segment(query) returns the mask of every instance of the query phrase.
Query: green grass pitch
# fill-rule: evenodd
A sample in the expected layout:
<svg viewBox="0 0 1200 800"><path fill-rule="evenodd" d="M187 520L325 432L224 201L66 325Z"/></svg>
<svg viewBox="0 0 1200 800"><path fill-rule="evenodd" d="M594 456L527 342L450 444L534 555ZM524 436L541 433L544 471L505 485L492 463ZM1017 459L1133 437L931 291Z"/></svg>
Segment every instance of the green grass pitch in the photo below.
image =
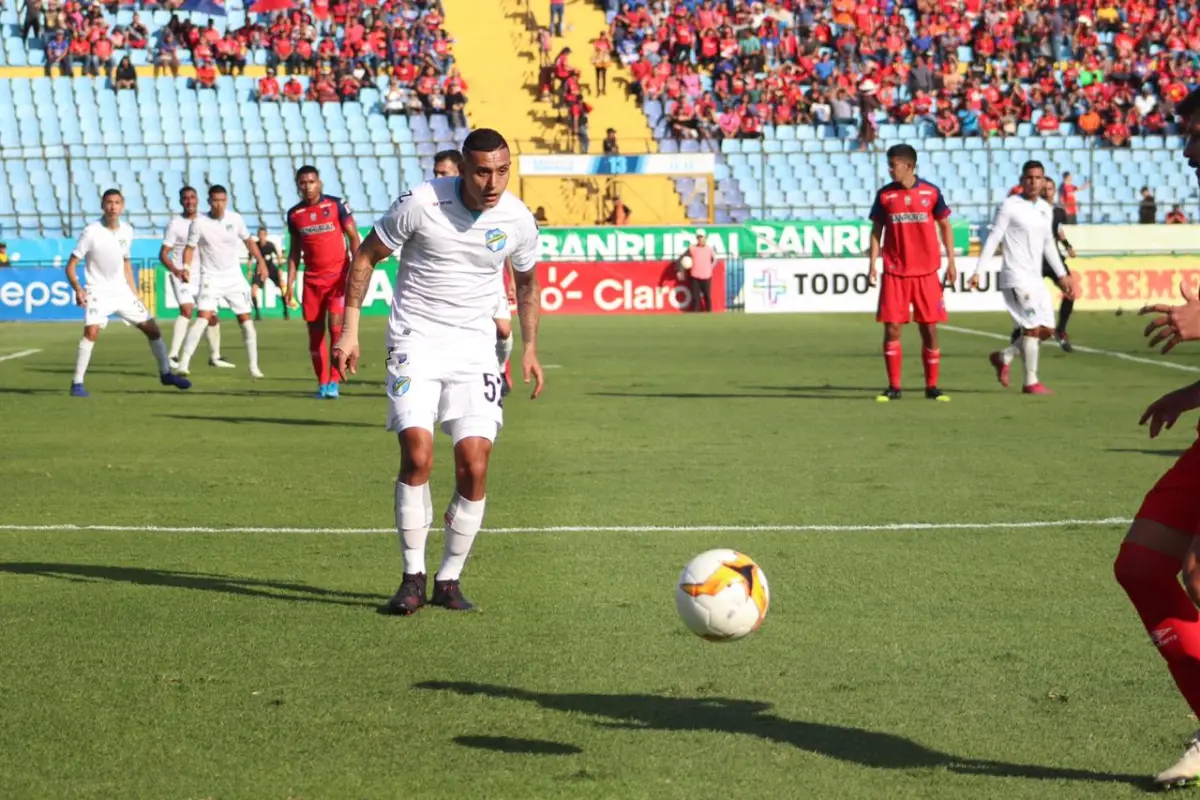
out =
<svg viewBox="0 0 1200 800"><path fill-rule="evenodd" d="M1173 762L1196 724L1110 572L1123 524L1151 483L1195 437L1194 417L1154 442L1136 422L1150 400L1197 377L1200 348L1161 358L1145 348L1138 317L1077 313L1073 338L1108 354L1043 351L1041 376L1057 395L1031 398L997 386L985 355L1000 342L961 332L942 332L944 405L923 400L916 331L906 330L905 399L884 406L873 399L884 383L879 326L865 316L546 318L541 339L549 386L535 403L519 384L493 457L486 527L524 530L480 535L462 585L484 612L465 616L430 608L407 620L375 613L400 580L395 533L134 531L146 527L391 529L397 447L383 427L381 323L367 325L365 368L336 402L316 400L302 323L261 324L263 381L206 367L202 343L189 394L159 387L142 337L116 322L100 336L83 400L68 398L77 326L0 326L0 355L39 350L0 364L0 798L490 798L1113 798L1141 796L1149 775ZM673 612L674 581L689 558L709 547L736 547L758 560L772 584L772 607L761 630L739 643L711 645L686 633ZM450 448L441 437L432 490L439 510L451 494ZM1007 317L958 315L954 325L1004 334ZM245 364L236 326L224 325L225 358ZM563 527L670 527L671 531L543 531ZM839 525L837 530L748 531L737 527ZM116 526L125 530L38 530L66 524ZM946 529L887 529L912 522L959 525ZM428 558L440 558L441 533L433 533Z"/></svg>

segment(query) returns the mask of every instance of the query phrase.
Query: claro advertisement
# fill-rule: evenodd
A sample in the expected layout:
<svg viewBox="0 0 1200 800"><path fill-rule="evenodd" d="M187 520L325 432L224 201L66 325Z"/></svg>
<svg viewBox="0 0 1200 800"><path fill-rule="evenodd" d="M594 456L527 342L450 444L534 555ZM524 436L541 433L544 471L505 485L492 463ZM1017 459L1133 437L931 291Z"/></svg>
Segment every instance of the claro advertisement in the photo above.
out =
<svg viewBox="0 0 1200 800"><path fill-rule="evenodd" d="M746 259L743 294L747 313L841 312L875 312L878 301L878 288L867 285L867 259ZM1078 310L1135 310L1150 302L1178 302L1180 281L1200 286L1200 256L1132 256L1128 257L1093 257L1074 259L1069 264L1081 294L1074 307ZM958 278L953 285L944 286L947 312L1004 311L1005 307L999 288L1000 258L995 258L980 274L980 290L969 290L966 282L978 263L976 258L957 258ZM1056 286L1049 284L1056 304L1060 294Z"/></svg>

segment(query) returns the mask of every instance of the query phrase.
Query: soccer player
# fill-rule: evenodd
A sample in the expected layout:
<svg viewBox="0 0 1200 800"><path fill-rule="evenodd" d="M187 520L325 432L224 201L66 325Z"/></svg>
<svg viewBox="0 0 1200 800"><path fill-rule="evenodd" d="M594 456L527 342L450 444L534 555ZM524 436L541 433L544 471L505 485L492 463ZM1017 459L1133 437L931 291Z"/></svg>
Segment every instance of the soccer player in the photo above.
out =
<svg viewBox="0 0 1200 800"><path fill-rule="evenodd" d="M360 244L360 237L351 211L341 199L323 194L323 186L316 167L305 165L298 169L294 179L302 200L287 212L287 222L291 240L288 255L288 270L285 304L292 301L298 267L302 259L305 266L302 296L302 313L307 324L311 359L318 382L317 398L338 399L341 373L331 366L329 345L326 341L327 326L331 342L336 342L341 335L344 317L346 280L351 257Z"/></svg>
<svg viewBox="0 0 1200 800"><path fill-rule="evenodd" d="M160 261L169 272L169 282L180 312L175 321L169 357L171 367L176 368L186 335L189 321L194 317L195 297L199 287L199 272L186 273L182 267L182 257L191 221L196 217L198 206L198 196L194 188L185 185L180 191L179 197L182 208L181 214L173 218L168 224L159 253ZM220 351L220 330L219 321L214 315L205 333L210 350L210 366L232 369L235 365L222 359Z"/></svg>
<svg viewBox="0 0 1200 800"><path fill-rule="evenodd" d="M268 230L264 227L259 227L257 231L257 242L264 261L267 266L269 280L279 288L281 294L284 298L283 309L283 316L284 320L289 320L289 305L286 294L286 288L279 271L278 264L278 250L274 243L268 239ZM261 320L259 296L265 287L265 283L255 270L251 270L251 279L252 303L256 320Z"/></svg>
<svg viewBox="0 0 1200 800"><path fill-rule="evenodd" d="M1055 181L1047 176L1043 183L1042 197L1052 208L1052 234L1066 273L1070 274L1069 267L1066 263L1066 258L1075 258L1075 252L1062 228L1066 218L1066 212L1059 206L1055 205L1056 196ZM1074 299L1064 296L1061 302L1057 325L1054 331L1054 337L1059 343L1063 351L1069 353L1074 352L1066 331L1068 322L1073 310ZM1043 277L1053 281L1056 277L1047 259L1043 259L1042 270ZM1021 327L1015 326L1009 340L1015 344L1022 333ZM1021 194L1021 187L1017 186L1013 193Z"/></svg>
<svg viewBox="0 0 1200 800"><path fill-rule="evenodd" d="M403 560L403 582L384 610L397 615L410 615L428 603L455 610L470 610L474 605L463 597L459 582L470 548L483 523L489 455L503 421L501 381L494 355L493 313L506 257L514 266L523 346L524 382L535 381L532 398L542 393L543 376L536 352L540 297L533 268L537 257L537 224L522 201L506 191L512 165L507 141L495 130L478 129L465 138L461 177L434 179L403 193L378 221L355 255L349 278L345 327L333 353L340 367L354 374L359 357L358 329L361 306L375 265L399 249L400 263L386 336L387 356L388 429L398 433L401 459L395 490L395 512ZM453 441L456 489L445 515L445 550L430 599L426 599L425 545L434 512L428 483L433 460L434 429L437 424Z"/></svg>
<svg viewBox="0 0 1200 800"><path fill-rule="evenodd" d="M197 216L191 223L183 256L184 269L190 271L194 257L198 252L201 279L197 305L199 317L189 329L180 361L179 372L187 374L191 359L210 319L215 316L220 302L225 302L234 313L241 328L247 353L249 374L256 379L264 377L258 366L257 338L254 323L251 319L250 287L241 270L240 255L243 244L257 264L259 278L266 278L266 265L240 214L227 208L228 194L224 186L214 185L208 191L209 213Z"/></svg>
<svg viewBox="0 0 1200 800"><path fill-rule="evenodd" d="M161 384L184 390L191 388L191 382L171 372L166 345L155 321L137 296L131 261L132 227L120 219L124 206L123 196L117 188L105 190L102 199L102 219L88 224L82 232L69 258L65 269L67 278L75 293L77 304L85 309L85 322L83 336L78 345L75 371L69 394L75 397L89 397L84 385L85 375L99 331L107 322L108 317L115 314L126 322L139 328L146 336L158 367ZM76 270L80 260L85 264L86 289L79 283Z"/></svg>
<svg viewBox="0 0 1200 800"><path fill-rule="evenodd" d="M978 289L980 270L990 263L1002 241L1004 246L999 285L1011 316L1023 333L1018 340L1003 350L991 353L989 357L1001 385L1008 387L1011 362L1020 354L1024 364L1025 372L1022 392L1028 394L1052 394L1039 380L1037 371L1040 341L1052 337L1055 323L1051 297L1042 277L1043 260L1049 265L1064 296L1074 299L1074 285L1063 264L1052 230L1052 208L1043 198L1044 167L1039 161L1028 161L1021 167L1022 194L1008 196L999 208L968 285L972 289Z"/></svg>
<svg viewBox="0 0 1200 800"><path fill-rule="evenodd" d="M1200 441L1194 442L1146 495L1114 560L1114 576L1126 593L1194 715L1200 711L1200 554ZM1200 304L1194 289L1185 291L1183 306L1152 306L1143 311L1161 314L1145 328L1153 346L1162 342L1166 352L1185 339L1200 339ZM1148 407L1140 421L1149 425L1152 439L1164 428L1171 428L1182 414L1200 407L1200 382L1163 396ZM1189 164L1200 177L1200 90L1193 90L1177 107L1180 123L1189 136L1184 154ZM1167 787L1195 783L1200 777L1200 731L1189 742L1180 760L1154 777L1156 785Z"/></svg>
<svg viewBox="0 0 1200 800"><path fill-rule="evenodd" d="M505 397L511 390L511 373L510 360L513 346L511 320L511 304L516 302L512 264L506 259L504 271L504 286L498 297L494 317L496 332L496 354L504 382L503 393ZM456 150L445 150L437 153L434 158L434 178L459 177L463 156Z"/></svg>
<svg viewBox="0 0 1200 800"><path fill-rule="evenodd" d="M901 327L915 317L923 343L922 357L927 398L942 402L950 400L938 387L940 356L936 325L947 320L942 283L937 273L942 263L938 240L939 232L947 254L946 281L953 283L957 277L950 212L939 188L916 176L917 154L913 147L902 143L887 150L888 168L893 181L879 190L870 213L872 222L868 282L873 287L880 280L876 264L882 250L884 271L876 320L884 324L883 349L889 387L876 398L880 403L901 399Z"/></svg>

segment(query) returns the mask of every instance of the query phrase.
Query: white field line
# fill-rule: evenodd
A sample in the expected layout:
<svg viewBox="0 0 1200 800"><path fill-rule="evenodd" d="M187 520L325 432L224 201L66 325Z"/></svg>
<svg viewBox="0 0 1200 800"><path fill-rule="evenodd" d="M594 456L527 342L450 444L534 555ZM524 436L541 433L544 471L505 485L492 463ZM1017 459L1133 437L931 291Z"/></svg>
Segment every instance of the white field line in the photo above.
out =
<svg viewBox="0 0 1200 800"><path fill-rule="evenodd" d="M1127 361L1183 371L1200 373L1200 367L1177 363L1169 361L1135 356L1124 353L1093 348L1072 343L1074 351L1090 354L1107 356ZM939 325L939 329L979 336L1005 341L1009 341L1009 336L996 333L948 325Z"/></svg>
<svg viewBox="0 0 1200 800"><path fill-rule="evenodd" d="M41 349L26 349L18 352L0 356L0 362L26 357L41 352Z"/></svg>
<svg viewBox="0 0 1200 800"><path fill-rule="evenodd" d="M1130 520L1121 516L1096 519L1067 519L1048 521L985 522L981 523L927 523L921 522L854 525L749 525L633 526L569 526L515 527L484 529L486 534L568 533L632 533L665 532L678 533L711 532L746 533L761 532L796 532L851 533L864 532L1023 529L1037 529L1067 527L1114 527L1129 524ZM354 535L395 533L395 528L279 527L247 527L118 525L86 524L0 524L0 531L45 532L133 532L190 534L201 533L274 534L331 534Z"/></svg>

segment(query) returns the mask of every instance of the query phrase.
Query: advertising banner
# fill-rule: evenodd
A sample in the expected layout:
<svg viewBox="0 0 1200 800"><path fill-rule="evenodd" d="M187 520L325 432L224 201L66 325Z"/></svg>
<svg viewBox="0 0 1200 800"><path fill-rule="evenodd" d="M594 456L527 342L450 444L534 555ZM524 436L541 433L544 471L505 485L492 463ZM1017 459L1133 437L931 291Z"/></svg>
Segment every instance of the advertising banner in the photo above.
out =
<svg viewBox="0 0 1200 800"><path fill-rule="evenodd" d="M694 301L690 286L679 282L673 265L670 261L605 263L543 262L536 266L541 293L541 307L544 314L678 313L693 311ZM725 305L724 263L718 261L712 279L712 302L714 311L724 311Z"/></svg>
<svg viewBox="0 0 1200 800"><path fill-rule="evenodd" d="M771 313L876 312L879 287L869 287L867 277L868 259L747 259L744 263L745 276L743 293L746 313ZM955 261L960 275L954 285L945 287L945 299L948 312L987 311L1005 311L1005 305L998 287L998 261L994 263L997 269L980 275L980 291L967 290L966 283L977 262L976 258L960 258Z"/></svg>
<svg viewBox="0 0 1200 800"><path fill-rule="evenodd" d="M708 242L719 256L745 258L780 256L820 258L867 256L871 225L868 221L831 222L817 221L761 222L732 225L668 226L542 228L539 235L539 258L550 261L607 261L675 259L696 241L696 228L704 228ZM966 223L956 223L954 227L955 253L961 256L968 252L971 228Z"/></svg>
<svg viewBox="0 0 1200 800"><path fill-rule="evenodd" d="M1200 256L1174 255L1151 256L1097 256L1071 260L1069 266L1076 279L1080 294L1075 304L1076 310L1134 310L1147 303L1180 303L1179 283L1184 282L1193 287L1200 285ZM1054 294L1057 302L1058 293L1055 289ZM1139 241L1142 230L1138 227Z"/></svg>
<svg viewBox="0 0 1200 800"><path fill-rule="evenodd" d="M82 324L84 316L83 309L75 304L74 293L62 270L50 269L27 269L5 268L0 270L0 321L77 321ZM83 271L79 270L80 283L84 283Z"/></svg>

